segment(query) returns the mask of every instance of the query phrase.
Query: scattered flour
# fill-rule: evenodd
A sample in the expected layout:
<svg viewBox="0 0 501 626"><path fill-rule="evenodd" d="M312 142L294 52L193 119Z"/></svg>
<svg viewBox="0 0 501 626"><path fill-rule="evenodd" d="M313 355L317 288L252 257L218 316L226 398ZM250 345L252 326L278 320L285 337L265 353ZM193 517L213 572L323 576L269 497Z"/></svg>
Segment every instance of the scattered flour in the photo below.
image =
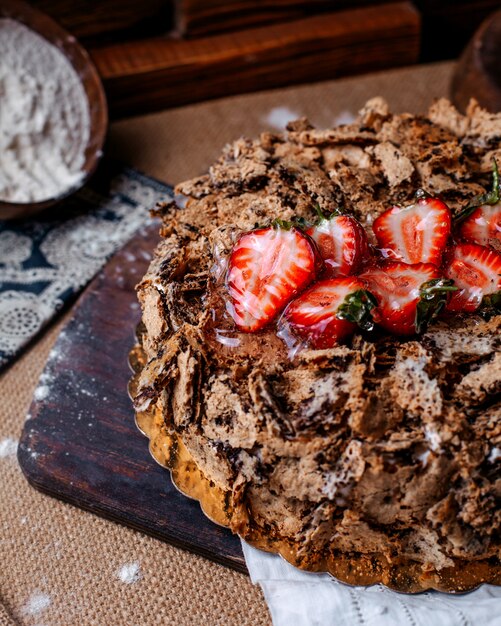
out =
<svg viewBox="0 0 501 626"><path fill-rule="evenodd" d="M185 208L188 200L189 198L183 194L178 194L174 195L174 200L178 208Z"/></svg>
<svg viewBox="0 0 501 626"><path fill-rule="evenodd" d="M38 452L37 452L30 447L26 446L26 444L21 443L20 446L21 450L25 451L29 454L31 458L36 459L42 454Z"/></svg>
<svg viewBox="0 0 501 626"><path fill-rule="evenodd" d="M52 360L57 361L61 360L63 357L61 350L56 347L50 350L48 357L48 360Z"/></svg>
<svg viewBox="0 0 501 626"><path fill-rule="evenodd" d="M431 450L426 450L426 451L419 455L418 456L419 461L423 464L423 467L426 467L428 463L428 459L431 453Z"/></svg>
<svg viewBox="0 0 501 626"><path fill-rule="evenodd" d="M32 594L22 609L23 614L28 615L34 615L39 613L47 608L51 603L51 599L49 595L39 592L37 592Z"/></svg>
<svg viewBox="0 0 501 626"><path fill-rule="evenodd" d="M58 196L78 183L83 178L84 152L88 142L90 129L89 106L80 78L63 53L39 35L22 24L12 19L0 19L0 99L2 104L0 114L0 200L23 203L41 201Z"/></svg>
<svg viewBox="0 0 501 626"><path fill-rule="evenodd" d="M488 461L493 464L497 459L501 457L501 449L496 447L493 447L488 457Z"/></svg>
<svg viewBox="0 0 501 626"><path fill-rule="evenodd" d="M441 439L439 433L429 425L425 425L424 431L425 437L429 444L430 449L435 452L439 451L441 448Z"/></svg>
<svg viewBox="0 0 501 626"><path fill-rule="evenodd" d="M11 456L15 456L17 452L18 445L17 441L9 437L8 437L0 441L0 458L5 458Z"/></svg>
<svg viewBox="0 0 501 626"><path fill-rule="evenodd" d="M34 399L38 401L41 401L47 398L50 390L48 385L39 385L35 390L34 395Z"/></svg>
<svg viewBox="0 0 501 626"><path fill-rule="evenodd" d="M128 584L132 584L137 582L141 579L140 566L139 562L135 562L131 563L125 564L118 570L117 574L118 578L124 583Z"/></svg>
<svg viewBox="0 0 501 626"><path fill-rule="evenodd" d="M285 128L288 123L301 117L301 115L293 111L287 107L274 107L263 120L272 127L281 130Z"/></svg>
<svg viewBox="0 0 501 626"><path fill-rule="evenodd" d="M355 116L349 111L344 110L339 114L338 114L334 120L334 126L342 125L346 124L350 124L355 121Z"/></svg>

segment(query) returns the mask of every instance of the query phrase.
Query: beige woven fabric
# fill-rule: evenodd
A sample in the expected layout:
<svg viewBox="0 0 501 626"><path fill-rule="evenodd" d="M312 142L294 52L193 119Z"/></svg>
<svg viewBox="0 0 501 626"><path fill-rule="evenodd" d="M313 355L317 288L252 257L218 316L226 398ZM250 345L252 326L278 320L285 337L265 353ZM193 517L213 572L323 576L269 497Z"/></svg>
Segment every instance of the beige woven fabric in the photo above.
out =
<svg viewBox="0 0 501 626"><path fill-rule="evenodd" d="M0 603L0 626L12 626L15 624L14 623L7 612L7 610Z"/></svg>
<svg viewBox="0 0 501 626"><path fill-rule="evenodd" d="M40 494L28 486L17 463L15 449L36 382L55 338L71 311L50 328L0 379L0 626L15 624L55 626L89 625L106 626L165 624L221 626L269 625L270 620L261 592L243 575ZM434 97L446 95L451 71L450 63L429 66L233 98L168 111L115 124L111 131L111 151L127 162L168 182L173 182L202 173L218 154L223 144L240 135L253 135L271 126L266 122L273 108L285 107L298 115L307 115L317 125L331 125L340 114L353 113L370 97L379 93L387 98L395 111L422 112ZM136 581L127 583L119 575L137 571ZM287 111L275 111L275 117L280 120Z"/></svg>

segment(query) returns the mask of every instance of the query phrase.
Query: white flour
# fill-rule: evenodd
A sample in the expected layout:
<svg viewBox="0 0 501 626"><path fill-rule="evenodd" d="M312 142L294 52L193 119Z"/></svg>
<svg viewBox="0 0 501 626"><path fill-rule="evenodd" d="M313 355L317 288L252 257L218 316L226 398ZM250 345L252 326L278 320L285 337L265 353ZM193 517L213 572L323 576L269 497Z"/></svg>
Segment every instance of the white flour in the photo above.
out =
<svg viewBox="0 0 501 626"><path fill-rule="evenodd" d="M37 202L56 197L79 182L83 175L84 153L88 141L90 124L88 102L79 77L63 53L36 33L20 23L10 19L0 19L0 200L15 202Z"/></svg>
<svg viewBox="0 0 501 626"><path fill-rule="evenodd" d="M22 613L25 615L35 615L39 613L49 607L51 603L51 599L49 595L39 592L37 592L32 594L22 609Z"/></svg>
<svg viewBox="0 0 501 626"><path fill-rule="evenodd" d="M141 579L140 566L139 562L133 562L125 564L118 570L117 575L120 580L126 584L133 584Z"/></svg>
<svg viewBox="0 0 501 626"><path fill-rule="evenodd" d="M287 124L292 121L296 120L302 116L285 106L280 106L272 109L264 119L265 122L270 126L279 130L284 130Z"/></svg>
<svg viewBox="0 0 501 626"><path fill-rule="evenodd" d="M15 456L17 452L18 445L17 441L9 437L8 437L0 441L0 458L5 458L11 456Z"/></svg>

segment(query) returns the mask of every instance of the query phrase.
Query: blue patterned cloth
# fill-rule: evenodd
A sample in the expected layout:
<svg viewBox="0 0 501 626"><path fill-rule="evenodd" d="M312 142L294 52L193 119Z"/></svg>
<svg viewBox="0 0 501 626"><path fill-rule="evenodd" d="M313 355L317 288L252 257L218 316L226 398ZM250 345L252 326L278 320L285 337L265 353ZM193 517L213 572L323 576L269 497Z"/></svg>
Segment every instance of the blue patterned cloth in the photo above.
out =
<svg viewBox="0 0 501 626"><path fill-rule="evenodd" d="M148 219L148 211L158 202L172 198L172 188L132 169L109 163L104 163L91 183L69 199L51 210L32 219L20 221L0 221L0 369L6 366L58 311L84 287L115 251L123 245Z"/></svg>

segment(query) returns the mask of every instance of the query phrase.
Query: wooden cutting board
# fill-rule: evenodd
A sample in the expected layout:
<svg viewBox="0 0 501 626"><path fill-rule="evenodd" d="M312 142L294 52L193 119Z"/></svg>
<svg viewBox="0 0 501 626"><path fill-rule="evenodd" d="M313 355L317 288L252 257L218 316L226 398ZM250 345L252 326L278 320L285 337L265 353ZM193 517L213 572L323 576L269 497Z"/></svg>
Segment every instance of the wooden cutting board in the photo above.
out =
<svg viewBox="0 0 501 626"><path fill-rule="evenodd" d="M158 225L154 224L143 230L119 252L88 286L75 306L73 316L61 333L50 355L34 396L20 442L18 456L21 467L29 482L41 491L102 516L124 524L243 572L247 572L238 537L207 519L196 502L184 496L172 485L168 471L157 464L149 454L148 441L137 429L126 386L131 375L128 363L128 354L134 342L134 332L141 315L133 287L144 274L157 238Z"/></svg>

